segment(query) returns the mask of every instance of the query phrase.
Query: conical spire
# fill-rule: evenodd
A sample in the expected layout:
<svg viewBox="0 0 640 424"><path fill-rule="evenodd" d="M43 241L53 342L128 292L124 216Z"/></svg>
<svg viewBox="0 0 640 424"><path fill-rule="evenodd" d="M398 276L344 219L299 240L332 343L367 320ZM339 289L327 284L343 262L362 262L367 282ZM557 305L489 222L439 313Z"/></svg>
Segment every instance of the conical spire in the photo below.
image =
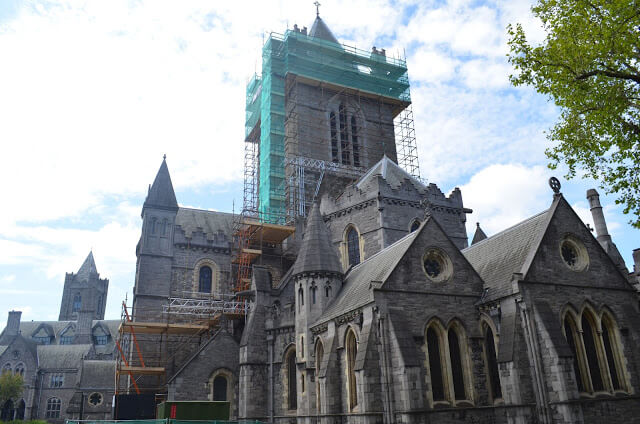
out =
<svg viewBox="0 0 640 424"><path fill-rule="evenodd" d="M97 269L92 252L90 252L78 271L75 278L79 281L88 281L91 274L98 274Z"/></svg>
<svg viewBox="0 0 640 424"><path fill-rule="evenodd" d="M321 39L338 44L340 44L339 42L325 23L318 15L315 20L313 24L309 33L309 36Z"/></svg>
<svg viewBox="0 0 640 424"><path fill-rule="evenodd" d="M143 206L143 209L149 207L157 209L173 210L178 211L178 206L175 194L166 162L166 154L152 185L149 190L148 194Z"/></svg>
<svg viewBox="0 0 640 424"><path fill-rule="evenodd" d="M318 203L315 202L307 219L306 228L299 252L296 261L293 266L292 276L298 274L305 272L325 272L342 273L342 269L333 245L330 238L329 232L320 212Z"/></svg>
<svg viewBox="0 0 640 424"><path fill-rule="evenodd" d="M474 236L472 240L472 245L487 238L486 234L484 232L480 227L480 225L478 221L476 230Z"/></svg>

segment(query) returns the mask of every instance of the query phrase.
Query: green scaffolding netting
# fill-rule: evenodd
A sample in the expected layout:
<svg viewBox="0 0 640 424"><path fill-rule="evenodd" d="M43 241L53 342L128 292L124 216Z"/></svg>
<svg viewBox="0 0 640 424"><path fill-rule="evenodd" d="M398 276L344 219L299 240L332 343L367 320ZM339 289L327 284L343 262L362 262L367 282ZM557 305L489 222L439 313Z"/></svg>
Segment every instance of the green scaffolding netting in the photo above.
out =
<svg viewBox="0 0 640 424"><path fill-rule="evenodd" d="M284 157L285 143L285 76L289 73L314 80L410 103L409 84L406 61L315 38L296 31L287 31L284 35L272 33L262 49L262 78L254 76L247 86L246 111L246 137L260 124L259 189L259 213L265 222L284 224L286 214Z"/></svg>

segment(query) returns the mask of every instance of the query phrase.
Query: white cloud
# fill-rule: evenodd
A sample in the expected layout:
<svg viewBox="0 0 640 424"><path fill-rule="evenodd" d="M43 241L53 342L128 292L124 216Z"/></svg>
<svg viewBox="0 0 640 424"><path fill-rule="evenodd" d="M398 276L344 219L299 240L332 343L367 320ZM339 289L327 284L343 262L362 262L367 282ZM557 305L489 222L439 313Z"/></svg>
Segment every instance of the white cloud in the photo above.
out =
<svg viewBox="0 0 640 424"><path fill-rule="evenodd" d="M547 184L549 173L547 169L541 166L528 167L518 164L490 165L472 176L468 183L460 187L462 192L465 205L473 209L473 214L468 217L468 229L472 237L475 230L475 223L479 222L486 234L490 236L548 208L553 200Z"/></svg>

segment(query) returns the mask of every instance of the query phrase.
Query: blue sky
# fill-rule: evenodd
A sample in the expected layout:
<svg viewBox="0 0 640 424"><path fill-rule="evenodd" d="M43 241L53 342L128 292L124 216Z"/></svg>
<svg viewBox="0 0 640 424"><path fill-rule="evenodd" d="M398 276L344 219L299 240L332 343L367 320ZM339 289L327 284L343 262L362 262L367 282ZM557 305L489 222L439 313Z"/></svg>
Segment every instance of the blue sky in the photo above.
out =
<svg viewBox="0 0 640 424"><path fill-rule="evenodd" d="M0 214L0 328L10 309L23 310L25 320L57 319L65 272L76 272L91 248L102 276L110 279L107 317L119 318L119 306L126 295L131 299L135 267L135 248L140 232L140 208L165 152L180 205L228 211L242 202L242 142L244 134L244 85L260 64L261 42L269 31L283 32L288 26L310 26L316 13L311 1L236 2L136 0L86 1L76 0L26 1L6 0L0 3L0 139L4 148L0 168L5 202ZM507 80L511 70L506 60L506 24L520 21L535 42L545 36L529 11L532 3L523 0L497 1L324 0L320 14L341 41L368 50L374 45L396 55L407 55L422 176L446 192L460 186L466 206L475 210L467 219L470 234L478 220L489 236L549 206L552 194L546 183L550 175L563 176L563 171L548 171L543 150L550 145L543 132L552 126L559 111L531 88L511 88ZM632 249L639 247L640 231L632 229L611 196L601 196L610 232L630 267ZM594 181L562 179L564 195L586 223L591 220L584 194Z"/></svg>

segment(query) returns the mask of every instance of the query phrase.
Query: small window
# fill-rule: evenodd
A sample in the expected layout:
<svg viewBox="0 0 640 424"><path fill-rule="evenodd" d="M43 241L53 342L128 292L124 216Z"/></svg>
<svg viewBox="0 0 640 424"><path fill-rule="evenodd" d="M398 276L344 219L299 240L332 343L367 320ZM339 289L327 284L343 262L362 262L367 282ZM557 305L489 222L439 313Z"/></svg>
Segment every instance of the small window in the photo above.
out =
<svg viewBox="0 0 640 424"><path fill-rule="evenodd" d="M19 375L23 377L24 377L25 373L25 366L23 363L19 363L16 367L14 372Z"/></svg>
<svg viewBox="0 0 640 424"><path fill-rule="evenodd" d="M37 336L33 337L34 341L39 344L42 345L50 345L51 343L51 336L45 335L47 336Z"/></svg>
<svg viewBox="0 0 640 424"><path fill-rule="evenodd" d="M47 401L46 414L46 418L60 418L61 404L61 400L57 398L49 398Z"/></svg>
<svg viewBox="0 0 640 424"><path fill-rule="evenodd" d="M73 301L72 312L75 313L79 312L81 307L81 296L80 294L76 294L74 297Z"/></svg>
<svg viewBox="0 0 640 424"><path fill-rule="evenodd" d="M214 378L213 383L213 401L227 401L227 390L228 382L226 377L222 375L219 375Z"/></svg>
<svg viewBox="0 0 640 424"><path fill-rule="evenodd" d="M296 365L296 354L295 349L291 349L287 356L286 367L288 387L287 389L288 397L288 409L291 410L297 409L297 388Z"/></svg>
<svg viewBox="0 0 640 424"><path fill-rule="evenodd" d="M413 232L417 230L420 226L420 221L418 220L414 220L411 225L410 228L410 232Z"/></svg>
<svg viewBox="0 0 640 424"><path fill-rule="evenodd" d="M325 284L325 297L330 297L332 290L330 283L327 282L326 286Z"/></svg>
<svg viewBox="0 0 640 424"><path fill-rule="evenodd" d="M302 306L304 306L304 292L301 284L298 291L299 310L301 310Z"/></svg>
<svg viewBox="0 0 640 424"><path fill-rule="evenodd" d="M94 343L97 345L106 345L108 342L108 335L94 335Z"/></svg>
<svg viewBox="0 0 640 424"><path fill-rule="evenodd" d="M312 282L311 289L312 299L312 303L315 304L316 304L316 297L317 287L314 282Z"/></svg>
<svg viewBox="0 0 640 424"><path fill-rule="evenodd" d="M200 268L199 273L199 292L204 293L211 293L212 289L212 268L205 265Z"/></svg>
<svg viewBox="0 0 640 424"><path fill-rule="evenodd" d="M52 388L59 388L63 387L64 383L64 374L57 373L59 374L53 374L50 376L50 380L49 387Z"/></svg>
<svg viewBox="0 0 640 424"><path fill-rule="evenodd" d="M97 406L101 405L103 401L103 395L99 393L95 392L91 394L90 394L88 398L88 403L92 405L93 406Z"/></svg>
<svg viewBox="0 0 640 424"><path fill-rule="evenodd" d="M359 234L355 228L351 227L347 232L347 236L348 262L349 266L354 266L359 264L361 259L360 258Z"/></svg>
<svg viewBox="0 0 640 424"><path fill-rule="evenodd" d="M357 355L357 341L353 329L348 333L346 342L347 356L348 387L349 401L350 410L354 408L358 405L357 388L355 370L355 362Z"/></svg>
<svg viewBox="0 0 640 424"><path fill-rule="evenodd" d="M12 367L11 363L6 363L2 368L2 372L0 373L4 374L6 372L11 372L13 368Z"/></svg>

